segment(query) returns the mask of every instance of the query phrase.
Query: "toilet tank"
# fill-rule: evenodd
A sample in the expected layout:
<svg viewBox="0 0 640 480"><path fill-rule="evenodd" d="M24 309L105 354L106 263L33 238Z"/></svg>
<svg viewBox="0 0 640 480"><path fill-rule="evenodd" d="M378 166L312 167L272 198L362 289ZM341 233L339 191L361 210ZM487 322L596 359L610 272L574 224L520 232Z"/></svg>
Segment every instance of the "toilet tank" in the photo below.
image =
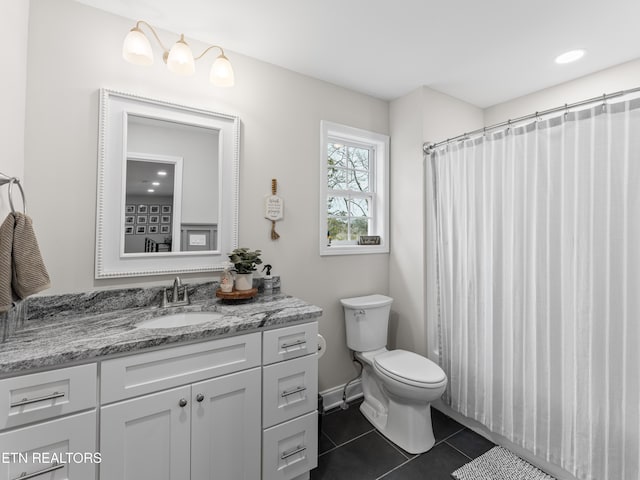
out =
<svg viewBox="0 0 640 480"><path fill-rule="evenodd" d="M345 319L347 344L350 349L359 352L365 352L386 347L390 308L393 298L376 294L371 295L344 299L340 299L343 306Z"/></svg>

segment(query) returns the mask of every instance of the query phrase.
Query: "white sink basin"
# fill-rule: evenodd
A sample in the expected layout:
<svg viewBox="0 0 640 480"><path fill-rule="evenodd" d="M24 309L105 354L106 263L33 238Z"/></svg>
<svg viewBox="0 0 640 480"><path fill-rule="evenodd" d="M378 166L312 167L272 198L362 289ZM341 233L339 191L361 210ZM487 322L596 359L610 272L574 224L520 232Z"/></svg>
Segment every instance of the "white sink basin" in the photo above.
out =
<svg viewBox="0 0 640 480"><path fill-rule="evenodd" d="M136 324L136 328L172 328L190 326L217 320L223 316L223 314L216 312L182 312L173 314L156 317L142 321Z"/></svg>

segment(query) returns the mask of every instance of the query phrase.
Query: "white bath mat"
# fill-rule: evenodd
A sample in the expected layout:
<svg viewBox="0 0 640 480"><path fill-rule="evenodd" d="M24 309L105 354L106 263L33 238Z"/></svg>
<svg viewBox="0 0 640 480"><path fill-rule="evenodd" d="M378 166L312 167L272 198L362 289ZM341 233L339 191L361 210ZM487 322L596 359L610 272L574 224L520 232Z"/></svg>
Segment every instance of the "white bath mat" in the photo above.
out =
<svg viewBox="0 0 640 480"><path fill-rule="evenodd" d="M502 447L497 446L453 472L451 476L457 480L557 480L554 478L518 457L508 450Z"/></svg>

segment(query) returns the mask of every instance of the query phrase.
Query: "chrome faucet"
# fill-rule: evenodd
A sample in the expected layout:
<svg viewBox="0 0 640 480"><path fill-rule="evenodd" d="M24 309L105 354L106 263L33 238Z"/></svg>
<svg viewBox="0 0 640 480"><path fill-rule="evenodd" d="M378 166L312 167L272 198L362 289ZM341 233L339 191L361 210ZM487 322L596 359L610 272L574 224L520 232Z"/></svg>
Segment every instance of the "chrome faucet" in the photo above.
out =
<svg viewBox="0 0 640 480"><path fill-rule="evenodd" d="M171 301L168 301L167 288L164 289L161 305L162 309L163 308L174 306L179 306L190 305L190 300L188 294L187 285L183 286L180 277L176 276L174 280L173 284ZM182 300L180 300L180 291L182 288Z"/></svg>

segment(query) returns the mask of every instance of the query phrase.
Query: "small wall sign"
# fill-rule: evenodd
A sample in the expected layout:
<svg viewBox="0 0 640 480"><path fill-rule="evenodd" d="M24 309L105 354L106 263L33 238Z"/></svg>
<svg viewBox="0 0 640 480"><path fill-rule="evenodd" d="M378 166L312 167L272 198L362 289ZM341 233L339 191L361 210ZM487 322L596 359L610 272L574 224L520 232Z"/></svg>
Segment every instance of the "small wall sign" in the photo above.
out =
<svg viewBox="0 0 640 480"><path fill-rule="evenodd" d="M281 220L283 217L284 207L284 203L283 199L275 195L265 196L265 218L269 220L274 221Z"/></svg>
<svg viewBox="0 0 640 480"><path fill-rule="evenodd" d="M275 222L282 219L284 214L284 200L276 195L277 191L277 179L271 179L272 189L272 194L265 196L265 218L271 221L272 226L271 231L271 240L277 240L280 236L275 230Z"/></svg>

